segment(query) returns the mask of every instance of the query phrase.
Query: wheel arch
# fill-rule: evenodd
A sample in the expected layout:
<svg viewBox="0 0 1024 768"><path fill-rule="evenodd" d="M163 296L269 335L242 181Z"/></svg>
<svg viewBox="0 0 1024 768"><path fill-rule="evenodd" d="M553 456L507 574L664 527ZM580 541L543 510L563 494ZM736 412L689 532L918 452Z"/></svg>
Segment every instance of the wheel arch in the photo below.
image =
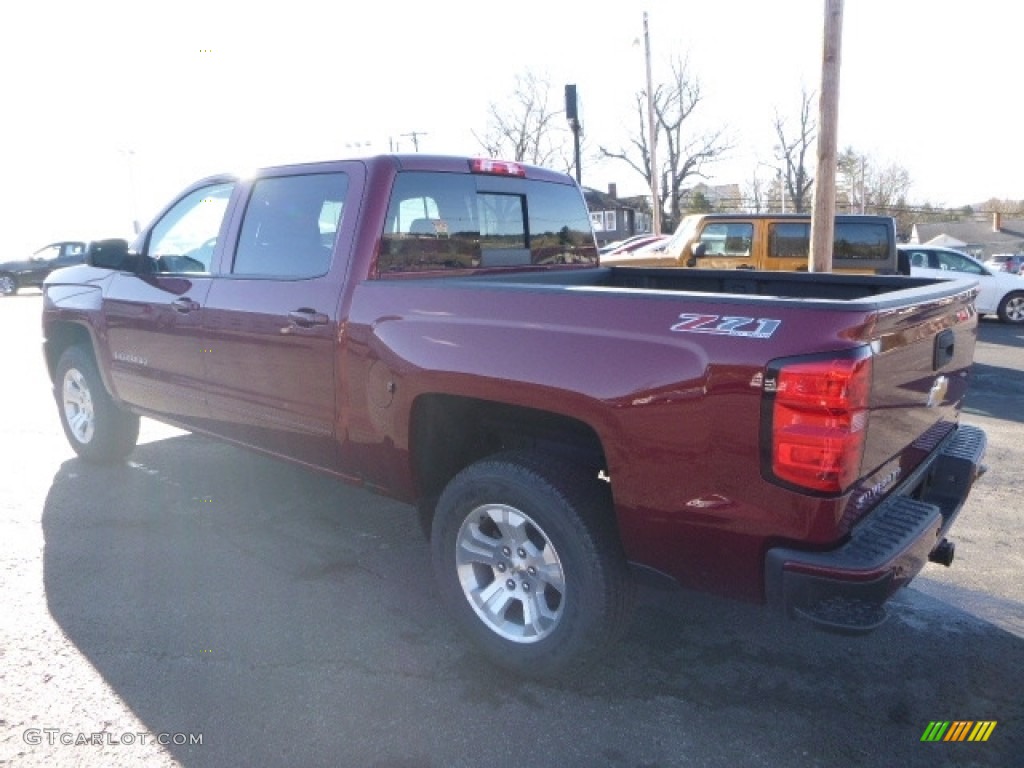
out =
<svg viewBox="0 0 1024 768"><path fill-rule="evenodd" d="M69 348L73 346L83 346L89 351L97 365L100 375L108 391L111 391L110 383L97 358L95 341L91 330L81 323L65 321L52 322L46 326L44 345L44 356L49 377L52 383L56 375L57 366L62 354Z"/></svg>
<svg viewBox="0 0 1024 768"><path fill-rule="evenodd" d="M605 451L598 433L591 425L566 415L531 407L450 394L422 394L413 402L410 427L411 467L417 495L421 499L435 498L459 471L482 458L511 450L529 450L556 456L593 470L594 474L607 468Z"/></svg>

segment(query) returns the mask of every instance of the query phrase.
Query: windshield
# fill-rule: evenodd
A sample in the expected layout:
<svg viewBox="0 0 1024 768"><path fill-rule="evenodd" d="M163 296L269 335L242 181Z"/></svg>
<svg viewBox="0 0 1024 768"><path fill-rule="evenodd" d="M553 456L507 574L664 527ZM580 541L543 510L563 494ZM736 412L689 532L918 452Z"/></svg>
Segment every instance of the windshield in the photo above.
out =
<svg viewBox="0 0 1024 768"><path fill-rule="evenodd" d="M682 255L682 250L686 243L692 239L695 234L700 219L700 215L691 215L683 218L673 235L668 240L661 244L654 247L678 258Z"/></svg>

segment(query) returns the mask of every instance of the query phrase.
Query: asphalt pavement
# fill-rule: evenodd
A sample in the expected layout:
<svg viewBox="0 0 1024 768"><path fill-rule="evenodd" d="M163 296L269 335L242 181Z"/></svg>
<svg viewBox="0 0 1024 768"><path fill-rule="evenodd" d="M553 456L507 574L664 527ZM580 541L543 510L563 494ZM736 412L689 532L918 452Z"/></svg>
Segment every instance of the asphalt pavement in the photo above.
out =
<svg viewBox="0 0 1024 768"><path fill-rule="evenodd" d="M586 677L564 685L523 682L485 664L450 623L435 592L427 547L411 508L289 465L144 420L141 445L122 468L95 468L75 458L61 432L40 352L38 292L0 299L0 389L5 406L0 436L0 766L374 766L381 768L545 766L1012 766L1024 755L1024 565L1020 527L1024 480L1024 330L982 320L972 392L963 419L989 432L989 467L953 530L958 555L951 569L932 564L894 600L890 622L868 637L829 636L763 608L680 590L641 589L635 620L621 647ZM996 722L985 742L925 742L921 738L934 721Z"/></svg>

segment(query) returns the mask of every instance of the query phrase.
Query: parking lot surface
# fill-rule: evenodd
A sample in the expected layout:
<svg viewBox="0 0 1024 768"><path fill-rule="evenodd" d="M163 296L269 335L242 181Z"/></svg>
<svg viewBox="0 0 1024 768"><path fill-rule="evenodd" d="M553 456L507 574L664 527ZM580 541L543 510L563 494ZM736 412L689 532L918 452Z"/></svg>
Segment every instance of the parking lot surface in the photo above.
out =
<svg viewBox="0 0 1024 768"><path fill-rule="evenodd" d="M973 388L963 419L989 432L989 469L953 529L958 554L952 569L930 564L893 602L890 622L868 637L837 637L782 618L767 609L680 590L641 589L635 619L623 645L585 677L562 685L523 682L486 665L451 625L435 592L427 549L412 509L296 467L144 420L141 444L124 467L96 469L75 458L61 433L40 352L38 292L0 300L2 418L0 441L0 764L23 766L377 766L385 768L460 766L1019 766L1024 749L1024 557L1020 527L1024 480L1024 331L985 319L981 324ZM933 721L995 721L986 742L922 742Z"/></svg>

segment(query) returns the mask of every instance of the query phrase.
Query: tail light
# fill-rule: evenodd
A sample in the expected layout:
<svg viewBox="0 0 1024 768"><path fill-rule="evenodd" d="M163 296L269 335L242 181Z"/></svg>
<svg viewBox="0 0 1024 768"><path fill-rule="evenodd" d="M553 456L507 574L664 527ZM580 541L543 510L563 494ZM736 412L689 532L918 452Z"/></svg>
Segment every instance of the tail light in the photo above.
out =
<svg viewBox="0 0 1024 768"><path fill-rule="evenodd" d="M524 167L518 163L506 161L478 158L470 159L470 168L473 173L478 173L511 176L522 177L526 177L526 172Z"/></svg>
<svg viewBox="0 0 1024 768"><path fill-rule="evenodd" d="M762 462L773 479L804 489L829 494L841 494L859 478L867 428L872 369L871 352L865 348L850 354L843 353L784 359L772 362L765 378L764 431L762 441Z"/></svg>

